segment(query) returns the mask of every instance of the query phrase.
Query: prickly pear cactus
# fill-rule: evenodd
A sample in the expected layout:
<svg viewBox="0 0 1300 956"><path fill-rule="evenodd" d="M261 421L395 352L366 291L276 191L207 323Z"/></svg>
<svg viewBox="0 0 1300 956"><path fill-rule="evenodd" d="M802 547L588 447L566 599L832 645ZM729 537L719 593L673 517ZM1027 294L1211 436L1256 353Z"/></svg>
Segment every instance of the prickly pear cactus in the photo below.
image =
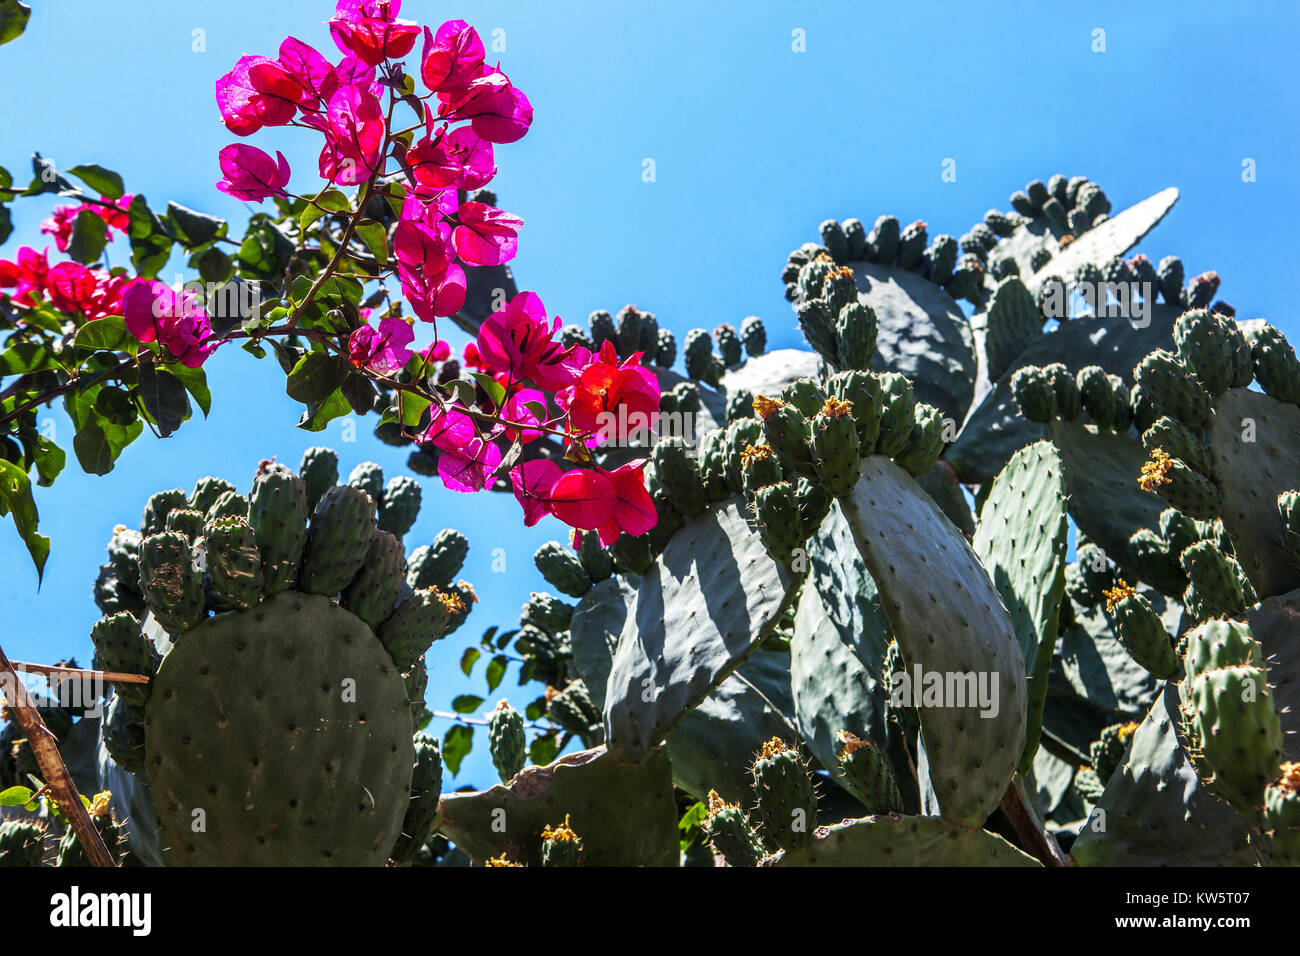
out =
<svg viewBox="0 0 1300 956"><path fill-rule="evenodd" d="M284 468L262 470L246 503L212 478L200 482L194 497L217 496L193 539L173 530L146 535L138 546L139 577L148 615L142 623L126 611L107 616L92 629L98 663L107 669L146 675L148 684L121 684L105 724L104 744L123 770L146 773L172 863L183 865L382 865L393 855L406 862L431 834L440 787L441 757L433 742L413 737L410 682L424 675L423 652L462 623L468 608L458 588L412 587L399 539L376 525L377 504L359 485L375 485L374 469L361 468L352 485L321 486L335 459L320 448L307 455L319 499L309 521L307 483ZM457 550L453 535L443 533L437 561L426 558L418 570L455 573L460 563L444 553ZM165 496L154 495L146 509L146 526L164 522ZM118 534L112 557L124 565L133 558ZM383 495L398 491L409 511L412 494L391 482Z"/></svg>

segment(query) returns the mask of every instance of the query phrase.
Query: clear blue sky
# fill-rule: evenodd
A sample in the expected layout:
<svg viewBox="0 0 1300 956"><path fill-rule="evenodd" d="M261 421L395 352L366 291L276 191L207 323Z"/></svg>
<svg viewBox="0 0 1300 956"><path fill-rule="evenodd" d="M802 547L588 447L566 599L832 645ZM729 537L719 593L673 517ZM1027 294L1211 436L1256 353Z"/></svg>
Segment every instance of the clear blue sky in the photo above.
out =
<svg viewBox="0 0 1300 956"><path fill-rule="evenodd" d="M1294 280L1298 252L1298 91L1293 66L1300 33L1300 9L1293 3L1090 3L896 3L661 2L654 4L484 2L468 5L406 0L402 15L429 24L465 17L485 36L504 29L503 66L536 107L535 126L522 142L497 150L501 204L526 219L515 276L569 322L634 302L679 334L756 314L766 319L772 348L801 344L778 278L786 255L828 217L926 219L932 233L961 234L1028 180L1056 173L1089 175L1120 209L1170 184L1182 189L1182 200L1141 249L1153 259L1178 253L1191 274L1214 268L1241 317L1267 317L1295 337ZM222 3L37 1L27 34L0 50L0 162L24 180L33 148L66 166L93 161L118 171L158 209L169 200L241 221L249 209L216 191L217 151L230 140L213 103L213 83L243 53L271 54L290 33L335 56L325 28L331 2L229 0ZM11 657L48 662L72 654L88 662L92 580L114 523L136 524L147 494L215 473L246 486L259 459L274 456L295 466L304 447L323 442L339 450L345 472L361 460L376 459L389 475L405 473L405 453L376 443L362 422L354 445L295 429L299 407L284 395L280 370L233 349L208 363L215 400L212 418L188 423L165 443L143 437L103 479L82 475L73 460L54 488L37 490L42 527L54 543L40 594L27 556L7 520L0 529L4 608L0 636ZM425 479L425 511L406 541L413 548L450 524L471 537L466 573L482 599L465 628L431 653L431 704L443 707L457 694L482 691L455 668L462 647L490 624L512 625L530 591L546 587L530 561L536 546L564 531L552 521L526 530L510 497L456 495ZM314 181L316 140L298 131L268 131L251 141L286 153L301 191ZM43 244L37 228L53 203L35 199L14 205L16 233L0 251L10 259L20 244ZM482 734L457 784L493 780ZM957 182L940 181L945 158L957 160ZM1242 183L1241 163L1256 160L1257 182ZM495 548L505 549L506 574L490 571ZM656 182L641 180L646 158L655 161ZM70 445L71 430L58 414L60 444ZM795 30L804 31L806 53L791 50ZM1105 53L1092 52L1097 27L1105 31ZM192 51L195 29L203 30L207 52Z"/></svg>

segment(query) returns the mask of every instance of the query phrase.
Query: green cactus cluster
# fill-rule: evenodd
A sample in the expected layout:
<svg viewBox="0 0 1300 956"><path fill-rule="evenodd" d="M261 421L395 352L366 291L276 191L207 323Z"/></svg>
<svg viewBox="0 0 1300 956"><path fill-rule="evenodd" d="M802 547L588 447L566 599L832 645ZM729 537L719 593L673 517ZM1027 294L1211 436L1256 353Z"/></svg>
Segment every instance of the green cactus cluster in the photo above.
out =
<svg viewBox="0 0 1300 956"><path fill-rule="evenodd" d="M511 665L535 699L496 705L481 721L497 783L483 790L443 788L441 747L415 731L422 718L428 644L458 627L475 597L458 575L469 544L450 529L406 557L402 541L419 514L419 485L363 463L340 485L337 455L312 448L298 471L266 466L248 491L213 478L150 498L139 531L116 528L96 584L95 665L149 677L114 694L100 736L118 766L147 782L176 862L393 862L507 866L1136 865L1300 863L1300 662L1292 641L1300 593L1300 362L1280 331L1219 301L1219 275L1130 252L1178 198L1168 189L1122 211L1086 176L1032 181L958 238L894 218L829 220L787 260L781 277L808 349L768 353L765 323L753 317L685 334L676 376L677 342L653 315L630 306L563 329L561 340L658 365L662 410L698 414L701 428L660 439L643 456L656 527L604 547L591 531L541 545L533 562L550 590L530 594L515 627L490 629L461 660L489 659L489 692ZM303 730L322 721L332 728L328 753ZM195 808L208 811L207 837L184 828ZM336 700L342 673L357 696ZM30 839L0 829L0 846ZM233 813L252 793L254 813Z"/></svg>
<svg viewBox="0 0 1300 956"><path fill-rule="evenodd" d="M340 485L334 452L316 447L305 453L300 476L281 466L261 467L246 499L222 479L202 478L188 498L165 491L149 498L139 539L119 527L109 547L109 565L119 581L138 581L134 612L108 600L98 602L106 616L92 628L97 668L149 677L148 684L119 683L104 719L103 741L121 770L147 779L173 863L184 864L260 863L322 865L381 864L391 858L408 863L432 834L441 781L441 757L433 740L412 736L427 680L424 651L461 625L475 597L468 583L453 583L469 546L450 528L406 559L400 538L414 523L420 507L419 485L404 477L384 482L380 466L364 462ZM173 515L199 511L207 503L203 521L166 530ZM197 813L207 826L189 826Z"/></svg>
<svg viewBox="0 0 1300 956"><path fill-rule="evenodd" d="M566 326L561 332L561 341L564 346L580 345L594 352L600 350L605 342L609 341L623 361L636 353L642 353L642 365L670 367L676 359L676 338L670 329L660 327L656 316L633 305L627 305L614 316L603 310L594 311L589 315L587 331L576 325Z"/></svg>

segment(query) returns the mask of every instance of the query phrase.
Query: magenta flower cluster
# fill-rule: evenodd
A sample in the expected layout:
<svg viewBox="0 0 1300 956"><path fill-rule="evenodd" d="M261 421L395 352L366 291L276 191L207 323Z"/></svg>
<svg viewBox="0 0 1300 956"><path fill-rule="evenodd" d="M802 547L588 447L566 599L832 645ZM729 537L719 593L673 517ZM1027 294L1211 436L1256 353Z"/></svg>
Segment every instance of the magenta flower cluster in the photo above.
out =
<svg viewBox="0 0 1300 956"><path fill-rule="evenodd" d="M360 186L360 202L379 184L401 182L404 192L388 260L415 317L428 323L460 311L466 299L465 266L495 266L515 258L522 219L492 205L459 196L484 187L496 175L495 146L520 140L532 122L532 106L499 66L489 65L480 35L464 21L450 21L433 30L399 18L401 0L340 0L329 29L342 58L335 64L299 38L285 38L276 57L244 56L216 84L216 100L227 128L245 137L267 126L299 125L322 136L319 177L336 186ZM463 493L483 490L504 470L508 448L553 434L570 446L570 461L531 460L508 468L510 482L529 526L550 513L576 529L595 531L606 546L623 533L641 535L654 526L657 512L645 487L643 459L609 472L593 463L590 448L626 437L630 420L651 428L659 406L659 382L635 354L620 363L610 347L598 354L557 341L561 319L549 317L537 294L524 291L482 322L476 341L466 348L466 363L495 388L473 405L435 403L417 441L438 451L439 474L446 487ZM222 192L251 202L289 194L290 169L284 157L236 142L221 150ZM413 331L408 320L389 314L373 326L368 322L349 336L348 354L354 365L382 377L401 371L412 358ZM400 63L422 39L418 70L422 93ZM398 106L415 110L415 125L395 131L392 113ZM437 341L425 354L426 362L448 358L446 344Z"/></svg>
<svg viewBox="0 0 1300 956"><path fill-rule="evenodd" d="M276 57L244 56L216 84L216 100L226 127L243 137L269 126L295 125L317 131L324 138L318 162L320 177L338 186L362 185L397 172L405 172L407 192L393 243L398 278L413 312L425 322L456 313L465 303L466 278L462 266L496 265L512 260L517 250L520 218L478 201L459 202L458 190L478 190L495 176L494 145L518 141L533 121L531 104L498 67L487 63L484 45L474 29L462 21L445 22L436 32L398 18L401 0L339 0L330 32L343 57L337 64L298 38L285 38ZM218 156L224 177L216 186L225 193L250 202L286 195L291 170L281 153L274 158L256 147L238 143L225 147ZM418 136L409 145L391 129L392 109L386 111L382 99L387 89L391 100L418 110ZM418 74L428 92L403 94L396 87L404 76L396 65L423 35Z"/></svg>

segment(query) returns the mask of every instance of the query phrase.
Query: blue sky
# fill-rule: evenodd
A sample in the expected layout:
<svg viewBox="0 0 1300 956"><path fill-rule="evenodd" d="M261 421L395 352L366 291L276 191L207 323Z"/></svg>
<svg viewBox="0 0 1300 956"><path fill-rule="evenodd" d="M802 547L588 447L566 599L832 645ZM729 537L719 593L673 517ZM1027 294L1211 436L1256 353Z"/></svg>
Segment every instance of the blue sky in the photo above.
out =
<svg viewBox="0 0 1300 956"><path fill-rule="evenodd" d="M628 4L491 2L462 5L406 0L402 16L430 24L463 17L506 46L498 58L535 105L535 126L522 142L498 149L500 203L525 219L515 277L568 322L634 302L679 334L757 313L767 322L770 348L802 344L778 280L786 255L829 217L925 219L933 233L961 234L1030 179L1082 173L1102 184L1118 209L1174 184L1183 198L1140 249L1152 258L1180 254L1190 275L1214 268L1240 317L1266 317L1295 337L1292 289L1297 238L1300 88L1292 70L1300 23L1294 3L1093 3L1080 10L1044 3L684 3ZM94 162L116 170L157 209L171 200L241 222L251 208L216 192L217 151L231 140L213 103L213 83L243 53L271 54L289 33L335 56L325 26L331 3L231 0L218 4L66 0L36 4L27 34L0 50L0 162L23 180L32 149L65 166ZM4 647L13 658L48 662L72 654L88 662L92 580L114 523L136 524L147 494L215 473L246 487L259 460L273 456L295 466L304 447L325 443L339 450L345 472L362 460L379 461L388 475L405 474L405 452L375 443L364 421L347 444L336 426L321 435L300 432L278 368L232 349L207 365L216 402L208 421L191 421L165 443L143 437L105 478L84 476L73 461L52 489L38 489L42 529L54 542L42 590L9 522L0 527ZM431 705L445 708L454 694L483 692L455 668L462 647L490 624L512 625L530 591L546 587L530 561L535 547L565 530L553 521L526 530L510 497L456 495L425 479L425 511L406 541L413 548L447 525L462 529L473 543L465 573L482 598L467 626L431 653ZM314 189L317 142L300 131L276 130L252 138L262 148L286 152L299 191ZM15 234L0 251L8 259L21 244L43 245L37 229L52 204L42 198L14 205ZM482 733L457 783L493 780ZM956 160L956 182L940 180L945 159ZM59 443L70 445L71 430L56 412ZM505 573L492 572L493 549L504 549ZM1256 182L1242 182L1242 162L1255 162ZM654 161L654 182L642 180L646 159Z"/></svg>

